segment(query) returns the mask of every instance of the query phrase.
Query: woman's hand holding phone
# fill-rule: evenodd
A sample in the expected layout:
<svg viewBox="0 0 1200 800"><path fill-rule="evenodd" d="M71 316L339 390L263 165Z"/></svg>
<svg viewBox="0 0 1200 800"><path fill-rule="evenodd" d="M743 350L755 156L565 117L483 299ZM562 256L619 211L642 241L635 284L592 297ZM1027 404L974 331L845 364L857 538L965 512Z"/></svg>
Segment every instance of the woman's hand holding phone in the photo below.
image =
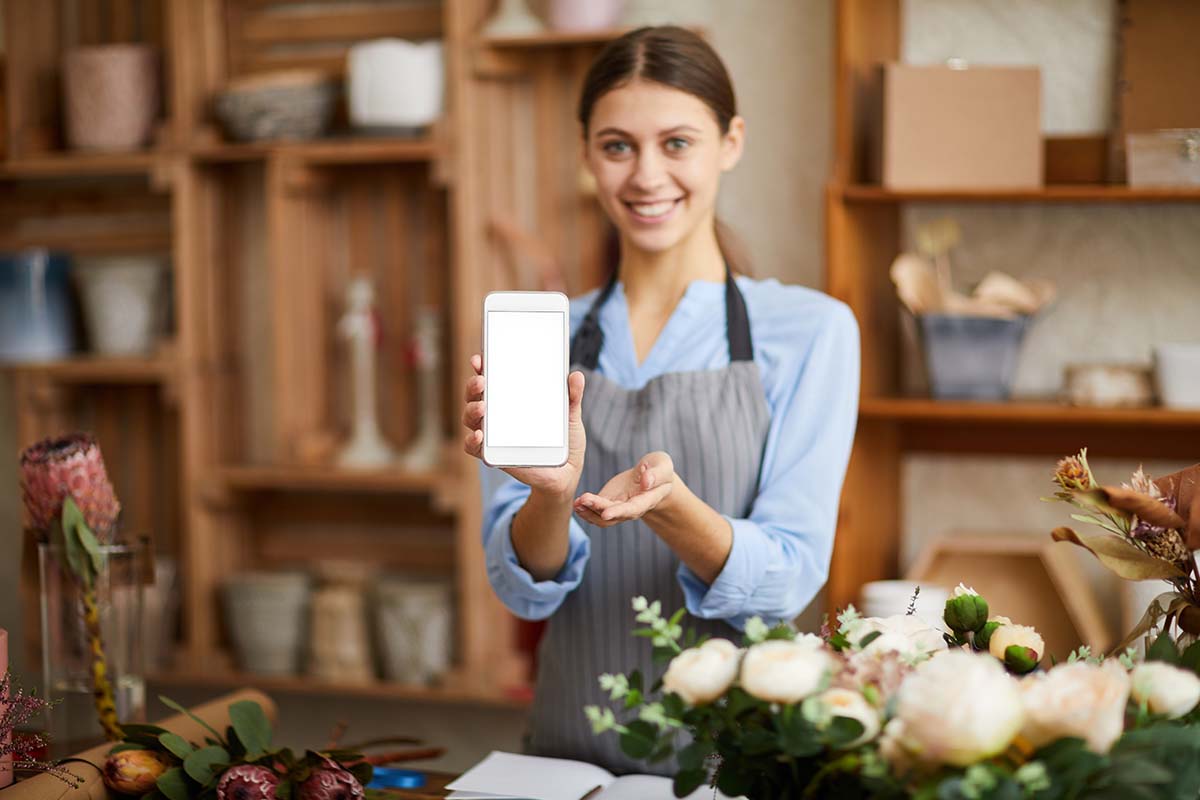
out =
<svg viewBox="0 0 1200 800"><path fill-rule="evenodd" d="M532 489L556 498L570 500L574 497L581 475L586 445L586 438L581 416L581 407L584 390L584 375L577 371L568 375L568 454L566 463L557 467L501 467L505 472ZM482 423L486 409L484 397L485 381L481 354L474 354L470 361L474 375L468 379L465 389L465 405L462 420L468 431L464 439L464 450L468 455L482 459L483 434Z"/></svg>

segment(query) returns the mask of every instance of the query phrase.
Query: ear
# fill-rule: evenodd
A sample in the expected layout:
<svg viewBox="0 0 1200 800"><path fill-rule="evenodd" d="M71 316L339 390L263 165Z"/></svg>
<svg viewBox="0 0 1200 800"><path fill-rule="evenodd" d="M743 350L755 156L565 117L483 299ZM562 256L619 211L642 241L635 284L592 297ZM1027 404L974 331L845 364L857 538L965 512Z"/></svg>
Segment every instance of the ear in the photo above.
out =
<svg viewBox="0 0 1200 800"><path fill-rule="evenodd" d="M745 120L739 116L735 116L730 122L728 131L722 138L721 146L720 165L722 171L728 171L734 168L740 160L743 152L745 139Z"/></svg>

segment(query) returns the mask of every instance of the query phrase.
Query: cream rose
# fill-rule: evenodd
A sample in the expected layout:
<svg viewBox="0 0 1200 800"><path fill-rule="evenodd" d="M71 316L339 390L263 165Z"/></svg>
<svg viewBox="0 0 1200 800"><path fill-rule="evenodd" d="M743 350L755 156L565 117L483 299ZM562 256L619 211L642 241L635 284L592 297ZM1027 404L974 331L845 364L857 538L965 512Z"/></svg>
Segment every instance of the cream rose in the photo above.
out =
<svg viewBox="0 0 1200 800"><path fill-rule="evenodd" d="M1151 712L1173 718L1181 717L1191 711L1200 700L1200 678L1193 672L1162 662L1145 662L1137 665L1130 674L1132 698L1139 703L1145 703Z"/></svg>
<svg viewBox="0 0 1200 800"><path fill-rule="evenodd" d="M685 650L672 659L663 678L664 691L676 693L689 705L699 705L711 702L722 695L733 683L738 673L741 650L726 639L710 639L698 647Z"/></svg>
<svg viewBox="0 0 1200 800"><path fill-rule="evenodd" d="M820 689L827 674L832 673L834 661L819 637L805 635L793 641L773 640L753 645L747 652L741 667L741 686L750 695L769 702L794 703L812 695Z"/></svg>
<svg viewBox="0 0 1200 800"><path fill-rule="evenodd" d="M895 615L884 618L863 618L852 623L846 634L851 645L857 648L868 635L877 632L881 635L876 637L863 648L863 652L874 654L893 652L905 657L912 658L947 649L942 633L926 624L922 619L913 615Z"/></svg>
<svg viewBox="0 0 1200 800"><path fill-rule="evenodd" d="M1091 750L1097 753L1106 753L1122 732L1126 706L1130 691L1130 678L1124 668L1113 659L1098 666L1080 661L1056 666L1047 672L1025 679L1022 685L1026 719L1022 734L1036 748L1061 738L1074 737L1084 739Z"/></svg>
<svg viewBox="0 0 1200 800"><path fill-rule="evenodd" d="M991 655L1003 662L1015 671L1021 673L1027 672L1035 668L1045 652L1045 644L1043 639L1034 628L1021 625L1003 624L991 634L988 645L988 649ZM1011 659L1007 658L1007 649L1014 645L1027 651Z"/></svg>
<svg viewBox="0 0 1200 800"><path fill-rule="evenodd" d="M879 712L858 692L843 688L832 688L819 695L820 701L833 717L844 717L858 721L863 726L863 733L857 738L843 746L846 748L853 748L865 742L873 740L880 732L881 722Z"/></svg>
<svg viewBox="0 0 1200 800"><path fill-rule="evenodd" d="M1003 752L1021 728L1023 713L1020 690L1015 680L992 658L959 650L952 650L939 654L919 665L900 687L895 716L902 724L894 727L890 747L902 747L911 756L926 763L966 766Z"/></svg>

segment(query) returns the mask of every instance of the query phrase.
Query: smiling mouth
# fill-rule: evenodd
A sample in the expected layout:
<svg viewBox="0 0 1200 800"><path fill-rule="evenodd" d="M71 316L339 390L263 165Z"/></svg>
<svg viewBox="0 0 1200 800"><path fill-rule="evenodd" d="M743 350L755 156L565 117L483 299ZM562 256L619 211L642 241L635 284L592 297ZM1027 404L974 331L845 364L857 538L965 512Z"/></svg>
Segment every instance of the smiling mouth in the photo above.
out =
<svg viewBox="0 0 1200 800"><path fill-rule="evenodd" d="M637 203L625 201L626 207L630 209L635 217L647 221L653 221L664 218L670 214L683 199L677 198L673 200L667 200L650 203Z"/></svg>

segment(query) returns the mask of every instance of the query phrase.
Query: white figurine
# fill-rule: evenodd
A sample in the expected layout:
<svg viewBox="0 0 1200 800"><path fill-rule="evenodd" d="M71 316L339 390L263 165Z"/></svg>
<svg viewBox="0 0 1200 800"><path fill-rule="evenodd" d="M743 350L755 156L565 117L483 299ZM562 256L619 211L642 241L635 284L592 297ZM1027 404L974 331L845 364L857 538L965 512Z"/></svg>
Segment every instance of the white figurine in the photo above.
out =
<svg viewBox="0 0 1200 800"><path fill-rule="evenodd" d="M376 467L388 465L397 459L397 455L384 438L379 428L376 413L376 353L378 342L379 328L373 307L374 293L371 281L363 276L351 279L346 292L347 310L338 323L338 334L348 341L351 353L352 427L351 439L339 454L338 461L341 466L362 467Z"/></svg>
<svg viewBox="0 0 1200 800"><path fill-rule="evenodd" d="M441 317L436 308L426 307L418 312L409 361L416 373L418 394L417 435L404 454L404 467L413 470L425 470L435 468L440 460L440 449L444 443L441 430L439 370L440 336Z"/></svg>

